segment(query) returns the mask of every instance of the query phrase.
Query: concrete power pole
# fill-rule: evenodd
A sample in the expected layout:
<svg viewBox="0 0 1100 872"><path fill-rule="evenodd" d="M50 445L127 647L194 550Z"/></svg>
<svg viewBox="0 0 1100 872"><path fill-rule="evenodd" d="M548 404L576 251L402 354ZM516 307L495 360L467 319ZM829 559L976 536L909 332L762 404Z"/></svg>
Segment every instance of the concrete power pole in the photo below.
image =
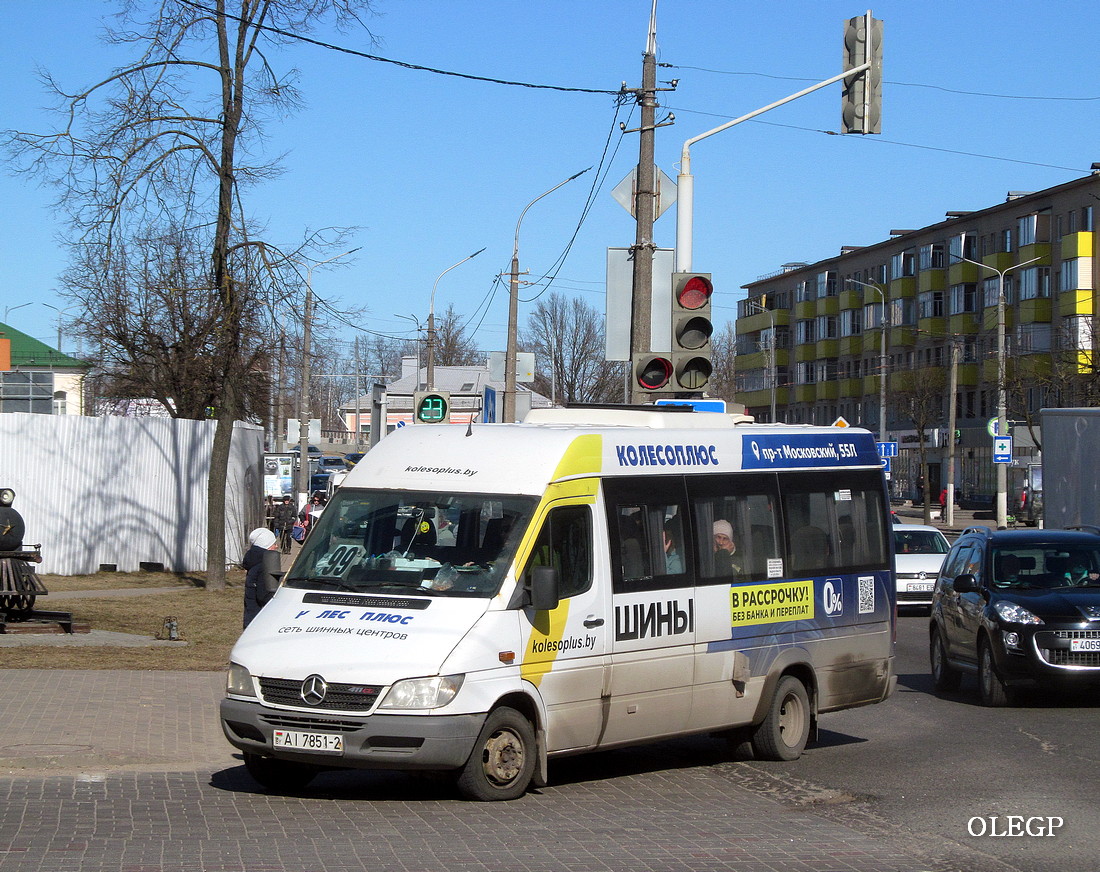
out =
<svg viewBox="0 0 1100 872"><path fill-rule="evenodd" d="M639 162L635 195L636 239L633 249L633 282L631 336L631 355L651 351L652 268L654 247L653 240L653 226L655 218L655 175L654 152L656 109L656 0L653 0L646 50L643 56L642 86L638 93L638 101L641 109ZM639 404L651 399L638 389L636 379L631 371L631 404Z"/></svg>

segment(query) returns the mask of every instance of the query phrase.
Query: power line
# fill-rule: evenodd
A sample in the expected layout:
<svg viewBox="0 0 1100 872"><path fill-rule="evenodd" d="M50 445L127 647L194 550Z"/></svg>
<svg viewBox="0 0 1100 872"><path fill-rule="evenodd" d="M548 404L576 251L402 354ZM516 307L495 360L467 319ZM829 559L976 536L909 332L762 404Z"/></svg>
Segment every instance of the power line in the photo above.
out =
<svg viewBox="0 0 1100 872"><path fill-rule="evenodd" d="M1063 96L1006 94L955 89L933 84L914 82L904 82L889 80L883 83L903 87L922 88L960 95L1012 100L1026 100L1060 102L1091 102L1100 101L1100 96L1073 97ZM820 78L812 78L778 75L752 71L733 71L667 63L663 63L659 66L675 69L692 70L722 75L756 77L790 81L809 82L820 81Z"/></svg>
<svg viewBox="0 0 1100 872"><path fill-rule="evenodd" d="M1005 157L886 139L879 136L872 137L858 137L860 141L952 154L989 160L1063 170L1084 174L1088 174L1090 170L1046 163ZM844 136L834 131L753 119L749 123L835 136ZM686 113L718 118L731 118L727 114L707 112L676 107L670 107L677 113Z"/></svg>
<svg viewBox="0 0 1100 872"><path fill-rule="evenodd" d="M184 4L211 15L222 15L226 18L248 24L255 29L276 34L287 39L303 42L324 49L347 54L364 59L390 64L407 69L470 80L503 85L566 92L607 95L621 97L621 90L592 89L520 82L439 69L378 56L314 39L267 25L244 21L240 17L218 11L189 0L179 0Z"/></svg>

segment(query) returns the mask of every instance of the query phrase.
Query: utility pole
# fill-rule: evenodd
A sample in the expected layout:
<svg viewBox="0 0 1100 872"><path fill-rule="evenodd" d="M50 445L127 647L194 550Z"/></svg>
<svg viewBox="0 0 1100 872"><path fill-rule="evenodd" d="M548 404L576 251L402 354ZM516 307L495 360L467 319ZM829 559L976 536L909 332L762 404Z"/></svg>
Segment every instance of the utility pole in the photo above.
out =
<svg viewBox="0 0 1100 872"><path fill-rule="evenodd" d="M651 352L652 269L654 246L652 238L655 212L655 176L654 153L656 108L656 6L657 0L653 0L643 61L642 86L637 95L641 111L639 134L640 145L635 197L636 238L633 248L633 284L631 330L631 351L632 355ZM646 401L635 380L631 378L631 403L638 404Z"/></svg>
<svg viewBox="0 0 1100 872"><path fill-rule="evenodd" d="M958 336L952 336L950 351L949 383L947 396L948 408L948 443L946 481L946 498L944 508L944 522L949 527L954 526L955 466L956 394L957 388L959 351L958 344Z"/></svg>

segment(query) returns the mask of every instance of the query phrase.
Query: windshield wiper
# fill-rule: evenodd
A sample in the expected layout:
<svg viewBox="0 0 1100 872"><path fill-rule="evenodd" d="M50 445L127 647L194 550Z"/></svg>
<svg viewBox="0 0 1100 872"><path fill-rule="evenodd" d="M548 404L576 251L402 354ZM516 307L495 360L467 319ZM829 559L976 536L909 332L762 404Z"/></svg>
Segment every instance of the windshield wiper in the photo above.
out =
<svg viewBox="0 0 1100 872"><path fill-rule="evenodd" d="M296 584L300 583L309 584L323 584L337 589L349 591L354 591L358 589L357 587L350 585L341 577L322 576L311 576L307 577L296 577L288 581L288 584Z"/></svg>

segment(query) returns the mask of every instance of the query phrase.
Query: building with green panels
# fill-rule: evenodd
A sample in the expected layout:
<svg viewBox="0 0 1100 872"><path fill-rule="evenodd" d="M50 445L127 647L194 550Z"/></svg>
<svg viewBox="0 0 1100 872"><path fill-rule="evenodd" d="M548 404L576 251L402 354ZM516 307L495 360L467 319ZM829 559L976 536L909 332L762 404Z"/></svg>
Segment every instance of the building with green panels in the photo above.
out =
<svg viewBox="0 0 1100 872"><path fill-rule="evenodd" d="M63 353L6 324L0 323L0 413L21 412L44 414L84 414L83 401L84 380L89 367L87 363Z"/></svg>
<svg viewBox="0 0 1100 872"><path fill-rule="evenodd" d="M843 248L838 256L813 263L794 263L744 286L748 297L737 305L737 396L760 421L775 419L791 423L830 424L841 418L899 442L902 450L891 471L896 496L914 496L917 484L916 457L923 430L930 463L930 490L938 497L944 449L950 436L957 445L956 492L978 498L993 492L992 444L986 425L997 414L999 366L997 308L1002 279L1005 297L1005 387L1018 467L1034 454L1040 407L1097 404L1094 260L1097 254L1093 207L1100 204L1100 173L1088 177L1039 192L1010 192L1003 203L978 211L948 212L944 221L917 230L892 230L888 239L870 245ZM947 392L956 347L955 434L948 434Z"/></svg>

